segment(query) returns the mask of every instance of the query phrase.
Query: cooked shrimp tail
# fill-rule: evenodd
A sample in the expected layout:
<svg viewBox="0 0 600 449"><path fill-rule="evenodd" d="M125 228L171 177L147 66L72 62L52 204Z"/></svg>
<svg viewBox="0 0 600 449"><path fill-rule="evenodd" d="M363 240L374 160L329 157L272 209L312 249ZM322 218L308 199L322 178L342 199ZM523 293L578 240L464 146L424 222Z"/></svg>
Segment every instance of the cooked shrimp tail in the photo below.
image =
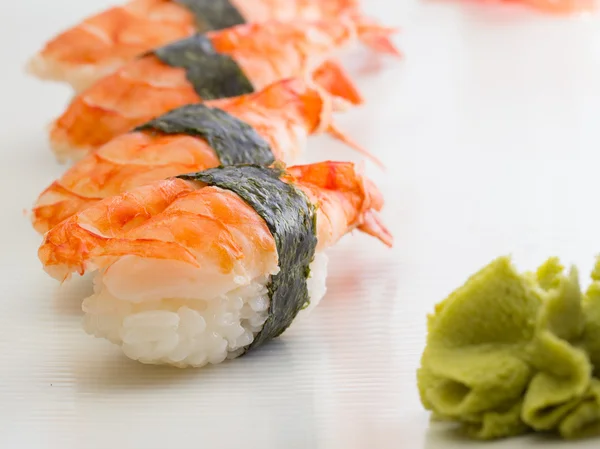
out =
<svg viewBox="0 0 600 449"><path fill-rule="evenodd" d="M357 28L357 33L360 40L367 46L377 52L399 57L403 55L396 47L392 41L391 36L399 32L398 28L384 27L373 20L365 17L354 14L351 18L355 21Z"/></svg>
<svg viewBox="0 0 600 449"><path fill-rule="evenodd" d="M280 101L282 105L297 104L298 111L302 111L305 117L314 119L318 118L318 122L314 124L314 132L323 131L327 133L332 137L342 142L369 159L381 168L385 166L379 159L364 148L355 142L343 132L337 128L333 121L333 112L344 110L347 103L338 101L322 88L317 85L311 85L310 80L304 82L298 79L292 79L288 81L288 88L285 95L281 95L279 89L277 92L280 97L271 101Z"/></svg>
<svg viewBox="0 0 600 449"><path fill-rule="evenodd" d="M389 36L379 35L369 35L367 36L363 36L363 42L368 46L374 50L381 53L389 54L394 56L401 57L402 53L395 47Z"/></svg>
<svg viewBox="0 0 600 449"><path fill-rule="evenodd" d="M328 192L335 192L346 198L360 198L360 205L355 204L347 209L351 212L351 216L347 215L346 220L350 228L355 228L378 239L388 247L393 246L393 237L376 213L383 208L384 199L382 194L375 184L364 176L354 163L327 161L319 163L289 167L287 170L290 175L294 176L301 187L315 187L322 198ZM335 228L332 233L333 240L338 239ZM332 218L325 209L322 213ZM345 227L344 232L349 231Z"/></svg>
<svg viewBox="0 0 600 449"><path fill-rule="evenodd" d="M320 66L314 73L313 77L316 82L334 96L345 100L354 105L361 105L364 101L360 93L351 78L342 66L337 61L329 60Z"/></svg>
<svg viewBox="0 0 600 449"><path fill-rule="evenodd" d="M367 211L363 216L364 220L362 224L358 226L359 230L378 239L388 247L392 247L393 243L393 237L389 230L384 226L383 222L379 216L375 214L371 211Z"/></svg>
<svg viewBox="0 0 600 449"><path fill-rule="evenodd" d="M355 142L332 123L327 127L327 133L335 139L339 140L353 149L363 155L374 163L382 169L385 169L385 164L379 159L362 146Z"/></svg>

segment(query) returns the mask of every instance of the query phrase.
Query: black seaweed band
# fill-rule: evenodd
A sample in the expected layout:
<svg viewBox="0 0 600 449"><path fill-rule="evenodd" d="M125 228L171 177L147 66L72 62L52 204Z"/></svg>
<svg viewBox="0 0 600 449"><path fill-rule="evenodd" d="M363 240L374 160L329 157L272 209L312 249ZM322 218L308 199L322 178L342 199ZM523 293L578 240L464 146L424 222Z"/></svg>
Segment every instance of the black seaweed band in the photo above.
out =
<svg viewBox="0 0 600 449"><path fill-rule="evenodd" d="M268 341L281 335L290 325L298 313L309 301L307 282L310 264L313 260L317 244L316 229L316 209L303 192L279 179L283 172L280 170L252 165L222 167L191 174L178 176L182 179L199 181L212 186L216 186L236 193L264 219L275 241L278 255L280 271L277 275L272 276L268 288L270 299L269 316L262 328L246 351L253 349Z"/></svg>
<svg viewBox="0 0 600 449"><path fill-rule="evenodd" d="M181 107L139 126L136 131L154 130L167 134L184 134L200 137L206 140L216 153L222 165L247 164L254 164L267 166L272 164L275 160L273 153L268 143L258 134L254 128L223 110L216 108L210 108L203 104L194 104Z"/></svg>
<svg viewBox="0 0 600 449"><path fill-rule="evenodd" d="M172 0L184 6L193 13L196 19L198 30L202 32L205 31L222 29L245 23L245 19L234 5L228 0Z"/></svg>
<svg viewBox="0 0 600 449"><path fill-rule="evenodd" d="M204 100L233 97L254 92L254 87L240 66L229 55L218 53L206 35L198 34L188 38L180 40L150 52L156 56L164 63L174 67L180 67L186 69L186 77L200 97Z"/></svg>

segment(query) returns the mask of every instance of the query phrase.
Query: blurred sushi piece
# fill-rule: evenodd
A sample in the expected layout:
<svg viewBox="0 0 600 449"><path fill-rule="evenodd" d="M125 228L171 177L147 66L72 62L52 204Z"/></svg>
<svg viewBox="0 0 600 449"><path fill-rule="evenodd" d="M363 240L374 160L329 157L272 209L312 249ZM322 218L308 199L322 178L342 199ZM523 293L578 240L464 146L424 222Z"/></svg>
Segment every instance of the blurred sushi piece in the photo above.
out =
<svg viewBox="0 0 600 449"><path fill-rule="evenodd" d="M345 105L334 99L322 89L301 79L290 79L277 82L259 92L238 97L184 106L170 112L112 140L76 163L41 194L32 212L32 221L35 229L42 234L72 215L107 197L119 194L148 183L187 172L194 172L218 166L245 163L271 165L275 160L290 164L298 162L305 152L308 135L326 132L365 153L333 125L333 113L344 109Z"/></svg>
<svg viewBox="0 0 600 449"><path fill-rule="evenodd" d="M261 89L278 80L314 74L315 81L333 94L353 104L360 104L362 99L349 77L339 65L328 60L337 51L366 36L387 36L391 30L356 19L345 18L332 21L297 21L293 23L277 22L243 25L220 31L194 36L158 49L127 64L115 73L102 79L74 98L64 113L50 126L50 143L59 160L77 159L136 126L180 106L205 100L243 95Z"/></svg>
<svg viewBox="0 0 600 449"><path fill-rule="evenodd" d="M344 14L358 14L358 0L133 0L127 3L113 7L90 17L53 38L28 62L28 71L41 79L70 83L75 90L80 91L88 87L95 81L112 72L141 54L153 49L190 36L195 33L228 28L232 26L251 22L335 19ZM389 44L374 36L371 45L378 46Z"/></svg>
<svg viewBox="0 0 600 449"><path fill-rule="evenodd" d="M509 4L521 4L550 14L565 15L581 13L590 13L596 11L598 6L598 0L476 0L480 3L495 5L504 3Z"/></svg>

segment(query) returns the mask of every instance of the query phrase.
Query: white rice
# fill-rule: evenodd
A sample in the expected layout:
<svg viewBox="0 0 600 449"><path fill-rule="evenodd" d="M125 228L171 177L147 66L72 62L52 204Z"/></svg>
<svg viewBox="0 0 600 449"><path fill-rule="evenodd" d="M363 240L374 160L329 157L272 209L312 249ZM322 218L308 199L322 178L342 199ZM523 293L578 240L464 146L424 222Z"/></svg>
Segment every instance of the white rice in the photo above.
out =
<svg viewBox="0 0 600 449"><path fill-rule="evenodd" d="M102 272L96 279L95 294L84 300L85 331L97 337L105 338L120 346L127 357L148 364L166 364L182 367L199 367L209 364L217 364L240 355L260 331L268 316L269 299L266 287L270 276L263 276L252 279L245 279L241 276L234 276L235 283L215 277L210 287L199 286L197 281L201 276L194 278L194 273L182 274L183 282L161 282L161 273L164 280L169 277L169 270L159 264L141 292L133 284L140 286L140 279L136 280L126 268L117 274L128 284L127 288L106 283ZM317 253L311 265L311 275L307 282L311 305L299 314L304 316L317 305L326 292L327 255ZM110 269L113 278L117 275L114 264Z"/></svg>

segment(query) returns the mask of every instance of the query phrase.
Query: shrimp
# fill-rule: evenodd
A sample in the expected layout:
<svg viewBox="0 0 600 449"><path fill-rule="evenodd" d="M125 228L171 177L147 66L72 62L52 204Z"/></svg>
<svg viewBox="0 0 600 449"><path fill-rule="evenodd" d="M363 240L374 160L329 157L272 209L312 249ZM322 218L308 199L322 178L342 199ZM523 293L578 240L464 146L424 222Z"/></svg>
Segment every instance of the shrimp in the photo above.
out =
<svg viewBox="0 0 600 449"><path fill-rule="evenodd" d="M50 142L58 160L77 159L112 139L136 126L179 106L198 102L202 100L192 84L187 78L185 69L165 64L154 55L148 55L126 65L114 74L104 78L74 98L64 113L54 121L50 129ZM323 84L325 88L354 104L360 104L362 99L341 67L332 61L326 61L334 51L354 42L357 37L386 34L388 30L378 26L370 26L353 19L318 22L298 21L293 23L273 22L243 25L207 34L208 38L217 51L230 56L237 63L257 91L274 82L289 77L303 76L316 70L315 80Z"/></svg>
<svg viewBox="0 0 600 449"><path fill-rule="evenodd" d="M358 14L358 0L229 0L241 15L242 21L228 19L220 25L212 26L204 21L198 21L191 10L178 1L164 0L133 0L125 4L114 7L88 18L49 41L42 50L31 59L27 67L29 72L42 79L69 83L78 91L85 89L98 79L113 72L123 65L149 50L189 36L195 33L218 29L242 22L263 22L271 20L291 21L301 19L311 20L324 19L335 19L342 14ZM373 47L391 46L380 38L371 38Z"/></svg>
<svg viewBox="0 0 600 449"><path fill-rule="evenodd" d="M101 201L67 219L47 233L38 253L46 271L61 282L67 280L73 272L83 273L97 270L95 294L83 301L86 331L120 345L127 356L144 363L201 366L241 355L255 342L275 337L285 330L304 302L295 290L282 287L286 293L282 302L275 302L277 276L302 275L300 289L308 292L308 299L313 307L325 293L326 251L344 235L356 229L375 237L390 247L394 240L377 215L384 205L380 191L349 162L325 162L317 164L291 167L279 174L282 192L290 185L292 194L314 206L314 228L302 228L292 241L313 243L300 261L293 261L298 253L282 255L275 224L286 216L303 216L295 203L280 202L284 207L267 219L259 213L256 205L227 188L179 178L162 180ZM263 334L277 324L289 302L298 301L295 308L285 315L286 322L270 335ZM237 185L260 185L266 178L240 177ZM212 170L220 171L240 168L235 166Z"/></svg>
<svg viewBox="0 0 600 449"><path fill-rule="evenodd" d="M128 133L117 137L75 164L41 194L32 212L32 220L35 229L42 234L72 215L107 197L119 194L142 185L182 173L199 171L220 165L220 159L204 138L182 134L163 134L143 130ZM253 127L268 143L276 160L289 164L297 161L304 151L308 135L326 131L358 150L365 152L333 126L333 112L344 108L343 104L336 102L321 89L300 79L288 79L273 84L260 92L239 97L210 101L205 104L210 107L218 107Z"/></svg>

